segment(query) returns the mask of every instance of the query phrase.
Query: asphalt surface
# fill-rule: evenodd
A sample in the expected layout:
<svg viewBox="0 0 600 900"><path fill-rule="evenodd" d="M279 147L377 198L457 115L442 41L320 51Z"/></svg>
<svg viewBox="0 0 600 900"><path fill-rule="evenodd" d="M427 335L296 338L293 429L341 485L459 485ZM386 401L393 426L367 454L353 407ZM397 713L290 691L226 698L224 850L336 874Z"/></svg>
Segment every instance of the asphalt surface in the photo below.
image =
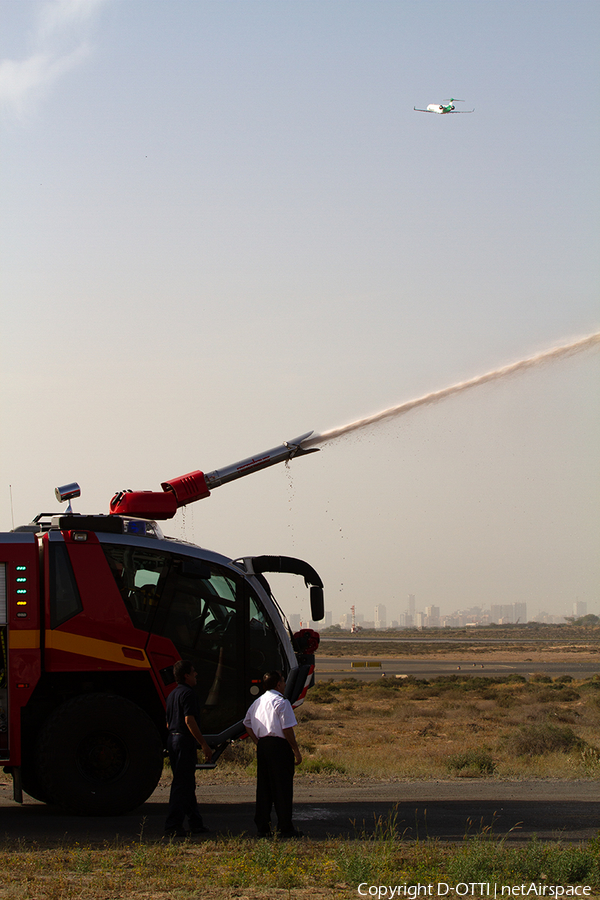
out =
<svg viewBox="0 0 600 900"><path fill-rule="evenodd" d="M458 674L485 676L504 676L514 673L522 675L527 678L534 674L542 673L554 678L563 675L568 675L580 679L589 678L600 672L600 660L581 660L574 654L570 658L543 663L529 659L520 662L516 661L496 659L492 656L480 658L475 663L472 658L467 660L460 657L449 660L434 660L416 657L398 658L393 657L377 659L357 655L350 657L317 657L316 670L316 682L331 679L335 681L350 677L362 680L373 680L384 675L391 677L411 676L417 678L429 678L442 675ZM352 663L362 664L354 667Z"/></svg>
<svg viewBox="0 0 600 900"><path fill-rule="evenodd" d="M502 782L480 779L422 783L324 782L304 776L296 779L295 802L295 822L309 839L323 839L331 835L353 839L373 833L378 822L391 826L407 840L431 838L452 842L487 831L513 842L522 842L534 836L547 841L577 842L595 837L600 830L600 785L594 782ZM12 801L12 788L8 781L0 787L0 834L9 842L18 841L23 845L53 846L73 843L99 845L117 840L125 842L161 838L168 805L168 782L162 783L148 801L132 813L117 817L88 818L67 816L26 796L22 806ZM254 783L214 784L199 772L197 791L205 822L212 832L206 837L253 834Z"/></svg>

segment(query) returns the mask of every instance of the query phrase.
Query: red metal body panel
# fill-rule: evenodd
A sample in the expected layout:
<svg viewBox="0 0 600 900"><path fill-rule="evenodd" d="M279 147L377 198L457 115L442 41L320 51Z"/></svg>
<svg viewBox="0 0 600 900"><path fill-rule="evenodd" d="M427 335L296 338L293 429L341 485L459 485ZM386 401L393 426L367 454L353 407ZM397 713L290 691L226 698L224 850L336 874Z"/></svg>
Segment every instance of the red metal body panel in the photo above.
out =
<svg viewBox="0 0 600 900"><path fill-rule="evenodd" d="M143 647L146 636L144 632L138 632L133 626L99 541L95 533L89 531L85 542L74 541L68 531L63 535L84 609L82 614L69 621L77 626L75 630L79 633L108 640L130 642L134 634L141 638L133 645Z"/></svg>
<svg viewBox="0 0 600 900"><path fill-rule="evenodd" d="M203 471L197 470L166 482L161 483L161 487L166 491L170 490L176 495L178 507L209 496L210 492L206 484Z"/></svg>
<svg viewBox="0 0 600 900"><path fill-rule="evenodd" d="M88 531L86 541L74 540L71 532L62 532L83 606L83 611L56 628L45 632L45 670L50 671L72 672L97 671L148 671L163 702L170 691L164 683L159 671L172 665L181 657L170 640L135 628L130 618L96 534ZM46 565L46 597L49 596L49 566Z"/></svg>
<svg viewBox="0 0 600 900"><path fill-rule="evenodd" d="M173 684L166 686L160 675L160 671L173 665L181 657L170 639L161 636L150 634L148 638L146 649L147 655L152 665L153 673L157 673L155 681L159 689L164 701L173 688Z"/></svg>
<svg viewBox="0 0 600 900"><path fill-rule="evenodd" d="M87 541L75 541L70 532L62 532L84 610L56 628L45 632L46 660L45 667L47 671L81 671L126 670L149 667L144 650L148 634L135 628L132 623L96 535L92 532L87 532ZM49 589L46 589L47 621L49 621Z"/></svg>
<svg viewBox="0 0 600 900"><path fill-rule="evenodd" d="M190 473L162 483L163 492L140 491L130 492L125 492L115 495L110 502L110 513L157 520L165 520L173 517L179 507L209 496L210 492L207 486L203 472L197 470Z"/></svg>
<svg viewBox="0 0 600 900"><path fill-rule="evenodd" d="M39 680L41 671L40 657L39 610L39 554L37 541L33 538L29 543L18 542L2 544L2 560L6 565L8 642L8 740L10 755L10 764L19 765L21 758L21 739L20 726L21 708L26 705ZM27 581L16 581L24 577Z"/></svg>
<svg viewBox="0 0 600 900"><path fill-rule="evenodd" d="M136 491L114 496L110 503L110 514L116 514L158 520L165 520L173 517L177 510L177 500L175 494L171 491L160 492Z"/></svg>

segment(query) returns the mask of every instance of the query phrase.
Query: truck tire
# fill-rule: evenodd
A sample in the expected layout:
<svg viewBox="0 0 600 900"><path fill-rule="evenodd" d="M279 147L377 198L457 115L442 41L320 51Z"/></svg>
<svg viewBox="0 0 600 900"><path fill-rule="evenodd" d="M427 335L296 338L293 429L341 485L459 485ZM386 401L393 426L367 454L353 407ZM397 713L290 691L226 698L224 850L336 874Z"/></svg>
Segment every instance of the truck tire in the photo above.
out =
<svg viewBox="0 0 600 900"><path fill-rule="evenodd" d="M44 803L49 803L49 796L42 783L41 783L37 774L35 764L28 759L24 759L21 768L22 790L34 799Z"/></svg>
<svg viewBox="0 0 600 900"><path fill-rule="evenodd" d="M68 812L80 815L117 815L130 811L144 802L153 792L161 775L163 764L163 744L157 729L148 715L137 705L120 696L102 693L93 693L75 697L58 707L43 726L38 743L37 772L47 794L49 803L57 805Z"/></svg>

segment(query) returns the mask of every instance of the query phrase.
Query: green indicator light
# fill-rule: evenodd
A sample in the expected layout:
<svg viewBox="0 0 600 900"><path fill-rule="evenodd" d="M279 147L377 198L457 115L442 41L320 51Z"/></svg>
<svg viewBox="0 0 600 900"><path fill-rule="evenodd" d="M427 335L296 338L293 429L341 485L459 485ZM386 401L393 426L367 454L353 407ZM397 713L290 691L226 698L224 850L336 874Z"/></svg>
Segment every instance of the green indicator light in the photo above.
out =
<svg viewBox="0 0 600 900"><path fill-rule="evenodd" d="M24 565L19 565L17 566L16 567L16 571L26 571L27 569L28 568Z"/></svg>
<svg viewBox="0 0 600 900"><path fill-rule="evenodd" d="M27 580L27 578L25 577L17 577L16 580L17 583L25 583Z"/></svg>
<svg viewBox="0 0 600 900"><path fill-rule="evenodd" d="M27 589L17 589L16 592L18 594L25 594L27 593Z"/></svg>

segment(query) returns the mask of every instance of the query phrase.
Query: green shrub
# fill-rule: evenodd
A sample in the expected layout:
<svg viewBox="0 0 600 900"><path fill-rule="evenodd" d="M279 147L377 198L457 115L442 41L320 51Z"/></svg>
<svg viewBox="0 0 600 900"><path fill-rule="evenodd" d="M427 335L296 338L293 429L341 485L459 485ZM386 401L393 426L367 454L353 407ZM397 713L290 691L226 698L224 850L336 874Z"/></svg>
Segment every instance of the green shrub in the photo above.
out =
<svg viewBox="0 0 600 900"><path fill-rule="evenodd" d="M309 773L314 774L325 773L323 774L334 773L344 774L346 770L342 764L325 757L315 757L313 758L305 758L299 768L299 772L305 774Z"/></svg>
<svg viewBox="0 0 600 900"><path fill-rule="evenodd" d="M386 676L383 674L379 679L372 681L366 683L367 689L371 691L382 688L387 691L393 690L395 691L401 689L401 680Z"/></svg>
<svg viewBox="0 0 600 900"><path fill-rule="evenodd" d="M486 748L476 748L451 756L447 761L447 767L450 772L456 772L463 776L475 777L485 775L492 775L496 769L496 765L491 755L490 751Z"/></svg>
<svg viewBox="0 0 600 900"><path fill-rule="evenodd" d="M515 696L511 693L503 693L498 696L496 701L499 708L506 709L514 706L517 702Z"/></svg>
<svg viewBox="0 0 600 900"><path fill-rule="evenodd" d="M570 702L575 701L580 699L580 694L575 690L569 687L561 687L560 692L557 698L560 702Z"/></svg>
<svg viewBox="0 0 600 900"><path fill-rule="evenodd" d="M339 692L339 688L334 682L328 681L330 682L321 682L317 684L311 689L307 695L307 699L316 703L334 703L338 702L335 694Z"/></svg>
<svg viewBox="0 0 600 900"><path fill-rule="evenodd" d="M571 727L567 725L561 726L546 722L522 726L505 738L505 745L509 751L518 756L533 756L556 752L566 753L572 750L582 750L586 743L575 734Z"/></svg>
<svg viewBox="0 0 600 900"><path fill-rule="evenodd" d="M233 742L224 751L221 757L221 762L226 762L244 768L254 762L255 758L255 747L251 740L247 739Z"/></svg>

